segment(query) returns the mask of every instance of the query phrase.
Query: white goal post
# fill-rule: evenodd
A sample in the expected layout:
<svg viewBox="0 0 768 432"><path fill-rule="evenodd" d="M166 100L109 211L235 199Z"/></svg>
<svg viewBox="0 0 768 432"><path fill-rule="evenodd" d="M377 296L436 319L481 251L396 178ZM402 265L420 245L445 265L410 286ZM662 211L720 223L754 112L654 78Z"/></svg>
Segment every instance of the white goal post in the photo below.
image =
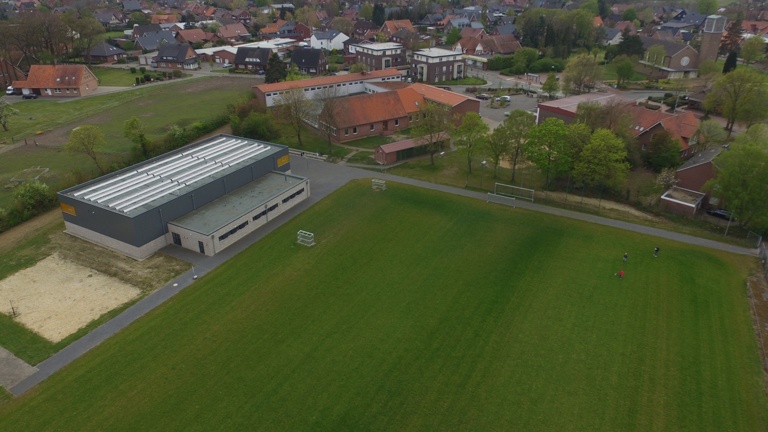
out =
<svg viewBox="0 0 768 432"><path fill-rule="evenodd" d="M297 243L307 246L311 246L315 245L314 234L303 230L299 230L297 233Z"/></svg>
<svg viewBox="0 0 768 432"><path fill-rule="evenodd" d="M386 182L385 180L377 179L372 179L372 181L371 185L373 190L386 190Z"/></svg>
<svg viewBox="0 0 768 432"><path fill-rule="evenodd" d="M499 183L495 183L494 190L494 194L509 197L528 200L534 203L535 190Z"/></svg>

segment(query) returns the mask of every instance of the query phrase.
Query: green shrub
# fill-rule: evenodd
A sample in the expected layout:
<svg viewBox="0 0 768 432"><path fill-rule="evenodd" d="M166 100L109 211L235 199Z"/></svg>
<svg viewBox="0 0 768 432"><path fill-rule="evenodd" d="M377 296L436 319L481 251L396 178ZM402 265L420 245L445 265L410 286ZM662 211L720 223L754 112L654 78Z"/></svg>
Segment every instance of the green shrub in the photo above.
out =
<svg viewBox="0 0 768 432"><path fill-rule="evenodd" d="M179 70L173 70L172 74L174 78L178 78L182 77L182 72Z"/></svg>
<svg viewBox="0 0 768 432"><path fill-rule="evenodd" d="M145 74L147 69L145 68L147 67L143 67L143 66L139 68L139 71L143 74Z"/></svg>
<svg viewBox="0 0 768 432"><path fill-rule="evenodd" d="M137 86L141 84L142 82L142 78L137 76L136 78L135 76L135 85Z"/></svg>
<svg viewBox="0 0 768 432"><path fill-rule="evenodd" d="M135 74L137 70L136 67L130 67L130 72L133 74Z"/></svg>

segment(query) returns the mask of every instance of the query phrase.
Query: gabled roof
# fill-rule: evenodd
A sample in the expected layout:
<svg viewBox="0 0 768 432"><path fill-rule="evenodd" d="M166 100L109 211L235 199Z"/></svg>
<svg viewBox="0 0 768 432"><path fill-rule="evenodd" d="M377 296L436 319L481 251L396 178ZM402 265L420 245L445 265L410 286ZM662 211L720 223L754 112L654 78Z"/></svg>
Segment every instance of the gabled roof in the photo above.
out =
<svg viewBox="0 0 768 432"><path fill-rule="evenodd" d="M161 46L158 51L157 57L156 57L158 61L167 60L177 61L182 62L188 60L187 54L190 52L191 48L190 44L184 43L179 44L177 43L169 43Z"/></svg>
<svg viewBox="0 0 768 432"><path fill-rule="evenodd" d="M153 33L163 30L159 24L147 24L145 25L135 25L133 28L133 34L139 37L143 36L148 33Z"/></svg>
<svg viewBox="0 0 768 432"><path fill-rule="evenodd" d="M291 56L291 63L295 63L299 68L308 67L318 67L324 58L323 49L303 48L294 50Z"/></svg>
<svg viewBox="0 0 768 432"><path fill-rule="evenodd" d="M185 41L190 43L203 42L210 40L210 34L198 28L194 29L190 29L180 30L177 33L177 37L181 37Z"/></svg>
<svg viewBox="0 0 768 432"><path fill-rule="evenodd" d="M661 123L665 130L675 137L681 140L684 147L687 147L690 140L695 134L700 123L693 113L686 111L686 112L663 119Z"/></svg>
<svg viewBox="0 0 768 432"><path fill-rule="evenodd" d="M380 122L387 120L406 117L408 113L405 108L398 92L384 92L380 93L357 95L344 98L343 103L336 107L335 111L336 123L338 127L343 128L356 126Z"/></svg>
<svg viewBox="0 0 768 432"><path fill-rule="evenodd" d="M517 40L512 34L508 35L493 35L481 40L480 42L486 49L486 51L491 51L496 54L510 54L522 48L521 44Z"/></svg>
<svg viewBox="0 0 768 432"><path fill-rule="evenodd" d="M80 85L86 73L93 75L87 67L83 65L32 65L29 70L29 74L26 81L14 81L12 85L16 88L78 88Z"/></svg>
<svg viewBox="0 0 768 432"><path fill-rule="evenodd" d="M242 47L237 49L234 61L235 64L250 64L266 66L270 57L272 54L272 50L267 48Z"/></svg>
<svg viewBox="0 0 768 432"><path fill-rule="evenodd" d="M331 41L342 33L340 31L336 30L330 30L326 31L317 31L313 33L313 37L318 40L327 40Z"/></svg>
<svg viewBox="0 0 768 432"><path fill-rule="evenodd" d="M474 99L460 94L445 90L429 85L419 83L415 83L409 88L411 88L428 100L453 107L469 99Z"/></svg>
<svg viewBox="0 0 768 432"><path fill-rule="evenodd" d="M124 50L118 47L113 46L105 42L101 42L92 47L90 51L90 55L94 57L104 57L116 55L123 55L127 53Z"/></svg>
<svg viewBox="0 0 768 432"><path fill-rule="evenodd" d="M216 35L224 39L245 37L250 37L250 34L247 29L243 24L238 22L238 23L231 24L223 26L218 29Z"/></svg>
<svg viewBox="0 0 768 432"><path fill-rule="evenodd" d="M168 30L162 30L160 31L152 32L148 32L141 36L137 38L137 42L143 49L152 51L158 49L161 45L175 41L172 33Z"/></svg>
<svg viewBox="0 0 768 432"><path fill-rule="evenodd" d="M414 33L417 32L410 20L405 19L403 20L389 20L385 21L381 29L382 31L387 30L389 34L393 34L400 29L406 29Z"/></svg>
<svg viewBox="0 0 768 432"><path fill-rule="evenodd" d="M713 160L721 154L724 149L720 146L715 146L707 149L698 153L689 159L679 167L677 171L681 171L685 170L704 164L712 162Z"/></svg>
<svg viewBox="0 0 768 432"><path fill-rule="evenodd" d="M500 35L511 35L517 32L517 29L515 24L505 24L497 26L496 25L495 32L496 33Z"/></svg>
<svg viewBox="0 0 768 432"><path fill-rule="evenodd" d="M469 27L462 28L460 34L462 38L468 37L481 38L484 34L485 36L485 31L482 27L478 29Z"/></svg>
<svg viewBox="0 0 768 432"><path fill-rule="evenodd" d="M694 49L688 45L679 43L672 41L661 39L655 39L650 37L644 36L640 36L643 46L646 50L655 45L662 45L665 49L667 56L673 56L679 52L687 48Z"/></svg>

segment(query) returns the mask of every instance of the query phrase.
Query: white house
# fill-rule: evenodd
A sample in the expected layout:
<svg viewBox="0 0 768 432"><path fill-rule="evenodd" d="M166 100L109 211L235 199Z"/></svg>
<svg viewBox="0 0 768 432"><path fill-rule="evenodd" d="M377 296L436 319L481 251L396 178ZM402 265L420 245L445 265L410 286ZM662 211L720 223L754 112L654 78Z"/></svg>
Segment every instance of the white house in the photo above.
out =
<svg viewBox="0 0 768 432"><path fill-rule="evenodd" d="M310 47L329 50L344 50L344 42L350 38L337 30L330 30L328 31L322 31L314 32L310 40Z"/></svg>

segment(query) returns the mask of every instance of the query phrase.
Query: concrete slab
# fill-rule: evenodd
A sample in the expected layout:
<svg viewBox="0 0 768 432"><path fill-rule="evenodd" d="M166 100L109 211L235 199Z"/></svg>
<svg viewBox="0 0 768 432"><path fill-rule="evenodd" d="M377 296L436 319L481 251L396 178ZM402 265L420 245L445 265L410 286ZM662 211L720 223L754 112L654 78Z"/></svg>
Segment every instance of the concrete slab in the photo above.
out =
<svg viewBox="0 0 768 432"><path fill-rule="evenodd" d="M28 364L0 346L0 386L1 386L8 390L28 377L35 373L38 369Z"/></svg>

